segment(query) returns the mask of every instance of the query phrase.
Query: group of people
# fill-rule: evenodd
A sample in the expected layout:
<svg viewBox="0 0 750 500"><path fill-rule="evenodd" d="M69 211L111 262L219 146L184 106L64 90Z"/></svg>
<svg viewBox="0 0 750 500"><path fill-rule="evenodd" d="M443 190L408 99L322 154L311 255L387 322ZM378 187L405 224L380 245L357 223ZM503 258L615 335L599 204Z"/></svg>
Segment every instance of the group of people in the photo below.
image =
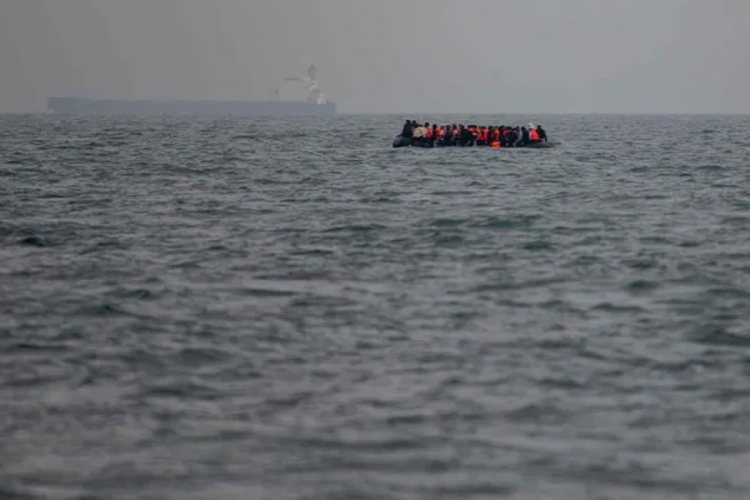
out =
<svg viewBox="0 0 750 500"><path fill-rule="evenodd" d="M429 123L419 124L414 120L406 120L400 137L404 140L410 139L412 145L429 147L436 146L487 146L495 148L508 147L520 147L539 142L547 142L547 134L541 125L533 125L518 127L502 126L484 126L456 124L446 125L431 124Z"/></svg>

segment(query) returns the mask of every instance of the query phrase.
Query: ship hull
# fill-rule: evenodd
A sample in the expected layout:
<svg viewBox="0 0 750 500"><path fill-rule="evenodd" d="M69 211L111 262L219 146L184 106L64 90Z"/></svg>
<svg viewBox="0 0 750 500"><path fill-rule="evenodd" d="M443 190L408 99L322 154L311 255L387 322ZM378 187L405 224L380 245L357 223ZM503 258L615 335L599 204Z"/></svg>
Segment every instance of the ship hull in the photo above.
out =
<svg viewBox="0 0 750 500"><path fill-rule="evenodd" d="M49 97L48 102L48 109L56 114L109 115L202 115L243 116L320 116L333 115L337 112L335 103L329 102L320 104L303 101L191 101L183 100L167 101L105 100L59 97Z"/></svg>

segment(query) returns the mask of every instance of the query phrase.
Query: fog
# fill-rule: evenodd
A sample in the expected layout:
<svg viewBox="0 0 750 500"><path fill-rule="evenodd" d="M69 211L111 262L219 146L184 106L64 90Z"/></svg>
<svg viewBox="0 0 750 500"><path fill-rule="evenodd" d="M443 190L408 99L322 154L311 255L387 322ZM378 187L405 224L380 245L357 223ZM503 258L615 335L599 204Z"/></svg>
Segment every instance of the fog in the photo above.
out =
<svg viewBox="0 0 750 500"><path fill-rule="evenodd" d="M750 111L750 0L537 0L531 1L475 0L0 0L0 111L44 111L48 95L64 95L106 98L269 99L284 76L301 75L311 62L317 66L321 87L342 112L533 112L718 113ZM305 93L288 83L279 89L283 98L301 98Z"/></svg>

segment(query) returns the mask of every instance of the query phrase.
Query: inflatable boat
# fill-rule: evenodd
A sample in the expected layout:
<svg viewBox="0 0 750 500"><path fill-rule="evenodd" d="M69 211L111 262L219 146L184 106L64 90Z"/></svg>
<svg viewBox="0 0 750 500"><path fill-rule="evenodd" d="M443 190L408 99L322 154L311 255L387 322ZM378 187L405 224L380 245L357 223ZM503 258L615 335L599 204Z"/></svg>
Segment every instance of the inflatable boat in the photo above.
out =
<svg viewBox="0 0 750 500"><path fill-rule="evenodd" d="M444 144L437 141L419 140L413 140L407 137L397 136L392 143L392 148L413 147L425 148L442 147L485 147L489 148L492 147L486 144L478 145L472 142L465 145L455 144ZM535 141L524 145L508 146L497 149L520 148L543 149L555 147L554 143L539 141Z"/></svg>

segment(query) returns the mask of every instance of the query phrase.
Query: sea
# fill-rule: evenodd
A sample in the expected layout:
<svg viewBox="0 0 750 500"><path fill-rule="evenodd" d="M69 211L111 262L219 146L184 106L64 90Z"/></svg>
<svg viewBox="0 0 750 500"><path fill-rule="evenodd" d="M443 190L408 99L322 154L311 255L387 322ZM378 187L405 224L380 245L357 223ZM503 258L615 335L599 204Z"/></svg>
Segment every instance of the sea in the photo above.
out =
<svg viewBox="0 0 750 500"><path fill-rule="evenodd" d="M275 119L6 115L0 117L0 500L240 499L283 500L562 499L750 499L750 116L531 115L465 116L342 115L325 118ZM405 118L435 122L509 125L542 124L556 147L549 149L391 148Z"/></svg>

